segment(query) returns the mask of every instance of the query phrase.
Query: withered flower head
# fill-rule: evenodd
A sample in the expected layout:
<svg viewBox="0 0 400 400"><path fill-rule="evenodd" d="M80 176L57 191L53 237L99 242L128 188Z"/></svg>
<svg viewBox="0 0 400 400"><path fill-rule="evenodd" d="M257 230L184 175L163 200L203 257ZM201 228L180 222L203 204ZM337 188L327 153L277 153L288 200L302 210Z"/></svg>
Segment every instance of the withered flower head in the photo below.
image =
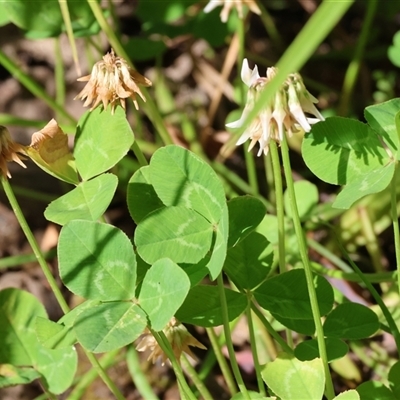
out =
<svg viewBox="0 0 400 400"><path fill-rule="evenodd" d="M270 140L274 140L279 143L283 140L284 131L290 136L297 131L303 130L309 132L312 124L325 120L313 104L319 101L309 93L305 87L301 77L298 73L292 73L287 78L268 105L263 108L252 122L247 126L245 131L236 144L239 145L251 139L249 150L250 151L258 141L260 146L258 156L268 153ZM244 83L249 87L247 95L247 101L240 120L226 124L227 127L234 128L242 127L261 93L277 73L277 69L273 67L267 69L266 77L260 77L257 66L251 71L245 58L242 66L241 77ZM305 113L315 116L315 118L307 117Z"/></svg>
<svg viewBox="0 0 400 400"><path fill-rule="evenodd" d="M202 344L189 333L184 325L182 324L173 317L171 320L163 330L164 333L172 347L175 357L179 362L182 352L187 354L194 359L196 358L188 346L194 346L203 349L207 348ZM137 351L143 351L150 350L151 352L148 358L150 360L154 363L160 358L162 359L162 365L164 365L167 359L166 355L158 344L154 337L147 328L136 347Z"/></svg>
<svg viewBox="0 0 400 400"><path fill-rule="evenodd" d="M220 12L221 21L225 23L227 22L230 11L235 6L237 10L239 18L243 20L243 5L247 6L253 13L257 14L261 14L261 11L258 6L255 0L210 0L204 9L204 12L208 13L217 7L221 5L223 6L221 13Z"/></svg>
<svg viewBox="0 0 400 400"><path fill-rule="evenodd" d="M11 175L7 167L7 162L13 161L25 168L27 167L22 161L23 157L17 154L17 152L21 153L25 153L24 146L21 145L13 141L9 132L7 128L3 126L0 126L0 169L2 174L4 178L11 178Z"/></svg>
<svg viewBox="0 0 400 400"><path fill-rule="evenodd" d="M115 56L114 51L109 52L103 58L103 60L98 62L93 66L91 74L78 79L78 81L89 81L84 88L74 99L86 99L84 106L92 105L90 110L94 109L102 102L105 110L110 103L112 113L114 113L115 108L119 103L125 110L125 98L131 98L137 110L138 104L136 98L137 93L143 101L146 101L138 85L142 85L146 87L153 85L151 81L134 70L130 67L125 59Z"/></svg>

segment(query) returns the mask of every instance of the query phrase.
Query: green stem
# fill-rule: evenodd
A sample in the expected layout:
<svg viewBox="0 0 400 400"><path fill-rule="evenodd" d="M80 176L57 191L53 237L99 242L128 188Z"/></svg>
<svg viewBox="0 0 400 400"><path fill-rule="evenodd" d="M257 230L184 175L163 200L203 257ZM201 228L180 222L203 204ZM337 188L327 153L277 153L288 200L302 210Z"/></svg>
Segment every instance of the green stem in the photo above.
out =
<svg viewBox="0 0 400 400"><path fill-rule="evenodd" d="M176 358L172 349L171 345L168 340L163 331L156 332L152 330L150 330L159 345L170 361L177 379L180 390L183 392L184 396L182 396L183 399L192 400L196 400L196 399L185 378L178 360Z"/></svg>
<svg viewBox="0 0 400 400"><path fill-rule="evenodd" d="M41 268L62 310L65 313L69 312L69 308L57 284L55 279L52 274L33 234L24 216L15 196L10 184L8 180L1 175L1 182L5 193L8 199L18 221L30 245Z"/></svg>
<svg viewBox="0 0 400 400"><path fill-rule="evenodd" d="M281 152L284 170L292 215L292 219L299 246L300 254L303 264L311 306L318 344L319 354L324 366L326 391L325 393L328 400L331 400L335 397L334 390L329 368L323 329L321 319L316 291L313 280L313 274L307 252L306 242L304 233L302 229L301 223L298 211L293 179L289 155L289 150L286 138L285 136L281 144Z"/></svg>
<svg viewBox="0 0 400 400"><path fill-rule="evenodd" d="M281 274L286 271L286 258L285 235L285 215L284 208L283 187L281 171L281 165L279 161L279 156L276 142L272 141L270 144L270 149L272 164L275 190L274 190L276 202L276 209L278 225L278 243L279 265L279 269ZM293 348L293 338L292 333L290 329L286 328L287 341L289 346Z"/></svg>
<svg viewBox="0 0 400 400"><path fill-rule="evenodd" d="M136 139L131 147L131 148L135 155L141 167L143 166L147 166L148 164L147 160L144 155L142 151L138 145Z"/></svg>
<svg viewBox="0 0 400 400"><path fill-rule="evenodd" d="M251 307L252 310L257 316L270 335L274 338L277 343L281 346L282 350L289 354L293 354L293 350L283 339L274 329L272 326L254 302L252 302Z"/></svg>
<svg viewBox="0 0 400 400"><path fill-rule="evenodd" d="M82 376L80 378L78 383L67 397L67 400L79 400L83 398L84 393L93 381L98 377L98 373L95 368L91 368ZM99 360L99 362L102 368L106 370L113 365L120 361L121 357L117 357L121 350L119 349L108 352ZM148 398L150 400L154 400L152 399Z"/></svg>
<svg viewBox="0 0 400 400"><path fill-rule="evenodd" d="M398 171L398 166L396 165L394 176L391 182L391 217L393 225L394 238L394 242L396 258L397 281L398 285L398 290L400 293L400 239L399 226L397 208L397 199L396 186ZM400 350L399 346L398 347Z"/></svg>
<svg viewBox="0 0 400 400"><path fill-rule="evenodd" d="M110 390L117 400L125 400L125 398L107 374L95 356L91 353L85 350L85 354L100 377Z"/></svg>
<svg viewBox="0 0 400 400"><path fill-rule="evenodd" d="M68 1L58 0L60 7L65 27L69 42L72 52L72 58L73 58L76 70L78 76L81 75L81 71L79 66L77 49L76 46L71 20L67 2Z"/></svg>
<svg viewBox="0 0 400 400"><path fill-rule="evenodd" d="M338 109L338 115L344 116L349 113L349 106L361 64L368 37L371 32L371 28L373 20L378 4L378 0L371 0L366 2L367 8L366 16L363 20L362 28L353 57L347 69L343 84L341 100Z"/></svg>
<svg viewBox="0 0 400 400"><path fill-rule="evenodd" d="M248 324L250 342L252 354L258 387L259 392L262 396L266 396L265 386L261 374L261 369L259 360L258 356L257 347L255 336L253 319L251 311L251 300L249 299L246 309L246 313Z"/></svg>
<svg viewBox="0 0 400 400"><path fill-rule="evenodd" d="M211 343L212 349L213 347L214 354L217 360L223 376L224 378L231 396L235 395L237 392L237 387L233 376L232 375L231 371L228 366L227 362L222 352L221 347L222 347L219 342L216 334L213 328L206 328L207 333Z"/></svg>
<svg viewBox="0 0 400 400"><path fill-rule="evenodd" d="M228 307L225 295L222 273L220 273L217 279L217 283L219 291L219 295L221 306L223 322L224 332L231 365L233 373L240 391L243 394L244 398L250 400L250 397L245 386L243 379L240 373L239 367L237 362L230 331L228 311Z"/></svg>
<svg viewBox="0 0 400 400"><path fill-rule="evenodd" d="M106 35L111 45L117 54L124 59L133 67L133 65L128 55L114 31L104 16L98 1L86 0L100 26ZM173 143L167 130L165 127L164 122L158 111L156 106L152 99L148 94L147 88L141 87L141 91L146 99L145 108L149 117L154 124L164 144L167 145Z"/></svg>
<svg viewBox="0 0 400 400"><path fill-rule="evenodd" d="M243 147L247 173L249 184L252 189L252 193L254 193L258 194L259 192L256 170L254 156L252 152L248 151L249 147L249 143L246 142Z"/></svg>
<svg viewBox="0 0 400 400"><path fill-rule="evenodd" d="M311 263L313 271L321 275L328 276L337 279L341 279L347 281L359 283L364 283L364 279L365 280L371 283L394 282L398 273L396 272L367 273L363 273L363 280L356 272L348 273L333 269L325 268L319 264L315 263ZM314 246L310 245L310 248L315 248Z"/></svg>
<svg viewBox="0 0 400 400"><path fill-rule="evenodd" d="M0 48L0 64L13 75L14 78L16 79L32 93L36 97L40 99L45 102L48 106L56 112L65 117L65 119L74 124L76 123L75 118L70 115L65 109L64 107L59 104L45 92L45 90L41 87L28 75L22 71L14 61L12 61Z"/></svg>
<svg viewBox="0 0 400 400"><path fill-rule="evenodd" d="M61 106L63 106L65 102L65 70L61 50L60 38L55 38L54 41L55 66L54 71L55 77L56 93L56 97L55 102Z"/></svg>
<svg viewBox="0 0 400 400"><path fill-rule="evenodd" d="M147 378L143 372L140 364L140 360L136 350L131 344L128 349L126 356L127 363L130 374L135 385L142 398L148 400L158 400L158 397L154 393L151 387Z"/></svg>
<svg viewBox="0 0 400 400"><path fill-rule="evenodd" d="M202 397L205 400L213 400L212 396L203 382L199 377L199 376L196 371L192 366L185 355L183 354L181 358L182 363L185 369L186 374L187 374L194 384Z"/></svg>

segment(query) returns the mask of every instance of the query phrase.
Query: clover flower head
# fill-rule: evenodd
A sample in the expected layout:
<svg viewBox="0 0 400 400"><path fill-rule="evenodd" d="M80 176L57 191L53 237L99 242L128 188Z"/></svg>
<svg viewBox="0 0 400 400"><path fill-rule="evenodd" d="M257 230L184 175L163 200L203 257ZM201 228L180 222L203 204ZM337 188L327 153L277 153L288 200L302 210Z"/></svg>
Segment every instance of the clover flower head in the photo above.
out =
<svg viewBox="0 0 400 400"><path fill-rule="evenodd" d="M194 346L203 349L207 348L196 339L187 331L186 327L173 317L163 330L163 331L173 350L175 356L179 363L182 352L187 354L194 359L196 358L188 346ZM139 351L151 350L148 359L155 363L160 357L162 361L162 365L164 365L167 359L166 355L158 344L156 340L149 330L147 328L145 332L142 336L136 348Z"/></svg>
<svg viewBox="0 0 400 400"><path fill-rule="evenodd" d="M0 126L0 171L4 178L11 178L11 175L9 171L7 166L7 162L13 161L25 168L27 167L22 161L23 157L16 153L25 153L24 146L21 145L13 141L9 132L7 128L3 126Z"/></svg>
<svg viewBox="0 0 400 400"><path fill-rule="evenodd" d="M91 74L78 79L78 81L86 81L88 82L81 92L74 98L85 100L84 107L91 105L91 111L97 107L101 102L106 110L109 103L113 114L116 107L119 103L125 110L125 99L130 98L132 99L136 109L138 109L138 104L136 98L137 94L144 102L146 100L141 91L139 85L147 87L152 85L151 81L131 68L125 59L115 56L114 51L109 52L103 58L103 60L98 62L93 66Z"/></svg>
<svg viewBox="0 0 400 400"><path fill-rule="evenodd" d="M324 119L314 105L318 100L309 93L305 87L301 77L298 73L292 73L286 79L271 101L258 114L252 122L248 125L236 144L239 145L250 139L249 152L258 141L260 147L257 155L268 154L270 141L274 140L279 143L283 140L285 132L290 136L302 129L306 132L310 131L312 125ZM247 59L244 59L242 64L241 77L243 82L248 86L247 100L241 118L238 120L225 125L230 128L238 128L242 127L262 92L268 84L277 74L277 69L273 67L268 68L266 72L266 77L260 77L257 66L253 70L249 68ZM311 115L316 118L312 118L306 115Z"/></svg>
<svg viewBox="0 0 400 400"><path fill-rule="evenodd" d="M210 12L214 9L219 6L223 6L222 10L220 14L221 20L224 24L227 22L231 9L235 6L237 10L239 18L243 20L243 5L247 6L253 13L260 15L261 11L258 6L255 0L210 0L204 9L205 14L206 13Z"/></svg>

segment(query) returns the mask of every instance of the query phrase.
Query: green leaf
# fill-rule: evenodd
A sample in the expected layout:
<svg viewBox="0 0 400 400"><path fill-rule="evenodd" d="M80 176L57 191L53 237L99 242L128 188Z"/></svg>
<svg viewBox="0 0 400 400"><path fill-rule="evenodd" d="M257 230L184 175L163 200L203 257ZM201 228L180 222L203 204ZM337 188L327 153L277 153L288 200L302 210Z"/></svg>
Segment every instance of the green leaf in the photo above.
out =
<svg viewBox="0 0 400 400"><path fill-rule="evenodd" d="M399 140L395 123L395 117L400 108L400 98L396 98L386 102L370 106L365 108L364 113L365 118L371 127L375 131L381 136L395 158L399 160Z"/></svg>
<svg viewBox="0 0 400 400"><path fill-rule="evenodd" d="M13 365L9 364L0 364L0 388L19 385L27 384L41 377L40 373L39 373L32 367L17 367Z"/></svg>
<svg viewBox="0 0 400 400"><path fill-rule="evenodd" d="M355 120L338 117L331 117L326 120L314 125L309 133L306 133L302 147L302 152L305 162L310 170L319 178L324 181L332 184L343 185L350 184L359 179L360 175L364 175L375 170L380 169L388 163L390 159L379 139L378 135L367 125Z"/></svg>
<svg viewBox="0 0 400 400"><path fill-rule="evenodd" d="M222 216L218 224L213 224L213 228L215 233L215 239L214 244L211 251L211 256L207 265L210 275L211 280L215 280L218 276L222 270L227 253L227 244L229 232L229 224L228 209L226 203L223 206Z"/></svg>
<svg viewBox="0 0 400 400"><path fill-rule="evenodd" d="M57 0L40 0L32 2L23 0L15 0L11 1L5 1L5 9L11 21L19 27L28 31L27 36L31 38L42 38L58 36L65 29L60 7ZM94 34L98 33L99 28L94 16L89 6L86 2L68 2L69 11L75 38L89 33Z"/></svg>
<svg viewBox="0 0 400 400"><path fill-rule="evenodd" d="M98 107L92 111L87 111L80 119L77 126L77 130L75 142L74 153L78 170L83 179L87 180L108 170L118 163L128 152L134 141L133 133L127 120L123 109L119 106L112 115L110 109L104 110L100 107Z"/></svg>
<svg viewBox="0 0 400 400"><path fill-rule="evenodd" d="M0 364L12 364L15 366L25 366L34 365L38 343L35 333L35 316L47 317L46 312L43 306L34 296L27 292L17 289L10 288L0 291L0 336L4 344L0 348Z"/></svg>
<svg viewBox="0 0 400 400"><path fill-rule="evenodd" d="M74 333L71 328L59 323L54 322L46 318L40 317L36 317L36 321L35 328L36 334L39 341L44 347L52 349L58 349L67 347L71 347L77 341Z"/></svg>
<svg viewBox="0 0 400 400"><path fill-rule="evenodd" d="M134 341L141 335L147 324L146 314L139 306L130 302L112 302L110 303L104 303L87 309L78 315L74 323L74 329L79 342L81 343L83 347L92 352L97 353L105 352L120 348Z"/></svg>
<svg viewBox="0 0 400 400"><path fill-rule="evenodd" d="M59 5L57 0L44 0L33 2L29 2L22 0L5 1L4 4L9 18L14 24L23 29L27 30L31 30L42 34L42 37L47 37L59 35L61 32L61 28L63 21Z"/></svg>
<svg viewBox="0 0 400 400"><path fill-rule="evenodd" d="M377 331L380 327L379 319L375 313L367 307L357 303L344 303L337 306L327 317L324 323L324 334L328 337L332 337L353 340L357 340L369 337Z"/></svg>
<svg viewBox="0 0 400 400"><path fill-rule="evenodd" d="M150 163L150 171L151 181L158 196L166 206L182 206L196 211L203 216L212 224L212 228L215 232L215 239L209 262L207 266L212 280L216 279L222 268L226 255L228 235L228 213L224 190L219 178L211 167L200 158L182 147L171 145L159 149L154 153ZM187 262L192 263L197 261L183 260L179 261L166 254L165 256L176 262Z"/></svg>
<svg viewBox="0 0 400 400"><path fill-rule="evenodd" d="M224 271L240 290L247 289L251 290L265 280L270 270L273 260L273 248L264 236L256 232L252 232L243 240L234 247L229 249L227 255L224 266Z"/></svg>
<svg viewBox="0 0 400 400"><path fill-rule="evenodd" d="M49 391L55 394L60 394L67 390L72 384L78 363L78 359L76 351L74 347L57 349L53 350L36 346L37 353L36 356L36 368L44 377L45 385Z"/></svg>
<svg viewBox="0 0 400 400"><path fill-rule="evenodd" d="M138 300L141 307L147 314L152 328L156 331L162 330L174 315L185 299L190 287L190 281L186 273L176 264L169 259L165 258L159 260L149 269L144 278Z"/></svg>
<svg viewBox="0 0 400 400"><path fill-rule="evenodd" d="M256 198L247 195L234 198L227 203L229 214L229 232L228 247L232 247L242 240L256 228L264 218L266 211L265 207L261 201Z"/></svg>
<svg viewBox="0 0 400 400"><path fill-rule="evenodd" d="M397 31L393 37L393 45L388 48L388 54L387 54L389 59L396 67L400 67L400 31Z"/></svg>
<svg viewBox="0 0 400 400"><path fill-rule="evenodd" d="M391 162L383 168L375 170L360 176L344 188L338 195L332 206L341 209L349 209L354 203L354 202L367 195L380 192L389 186L394 174L395 167L395 163Z"/></svg>
<svg viewBox="0 0 400 400"><path fill-rule="evenodd" d="M332 400L360 400L360 397L357 391L355 390L349 390L341 393Z"/></svg>
<svg viewBox="0 0 400 400"><path fill-rule="evenodd" d="M300 361L293 357L282 352L274 361L268 363L262 372L263 379L270 389L282 400L288 400L321 399L324 393L325 379L323 364L321 359L317 358L311 361Z"/></svg>
<svg viewBox="0 0 400 400"><path fill-rule="evenodd" d="M357 391L360 397L360 400L397 400L398 398L385 386L381 382L375 381L369 381L363 383L357 387Z"/></svg>
<svg viewBox="0 0 400 400"><path fill-rule="evenodd" d="M204 327L211 327L221 325L223 325L221 304L218 286L199 285L192 288L189 292L183 304L176 314L176 317L182 322ZM224 288L228 309L229 321L231 321L243 313L247 305L247 299L246 295Z"/></svg>
<svg viewBox="0 0 400 400"><path fill-rule="evenodd" d="M216 224L221 219L226 202L224 190L222 184L214 171L210 166L197 156L191 152L179 146L171 145L158 149L153 155L150 164L151 181L157 194L163 203L168 206L183 206L195 210L206 218L212 223Z"/></svg>
<svg viewBox="0 0 400 400"><path fill-rule="evenodd" d="M47 220L63 225L74 219L81 219L95 221L104 213L111 202L118 183L118 178L112 174L103 174L91 180L80 183L75 189L53 201L46 209L44 214Z"/></svg>
<svg viewBox="0 0 400 400"><path fill-rule="evenodd" d="M254 291L254 295L261 307L281 316L285 318L302 319L313 319L304 270L300 269L296 269L284 273L269 279L261 285ZM321 315L325 315L330 312L333 306L334 299L333 290L330 284L322 276L314 276L314 284L316 288L317 297Z"/></svg>
<svg viewBox="0 0 400 400"><path fill-rule="evenodd" d="M301 319L285 318L275 313L271 312L271 315L281 324L287 328L294 331L305 335L310 336L314 335L315 331L315 325L313 320L309 319Z"/></svg>
<svg viewBox="0 0 400 400"><path fill-rule="evenodd" d="M311 360L319 357L318 343L316 339L312 339L310 340L306 340L302 342L296 346L294 354L299 360L304 361ZM325 340L328 362L331 362L335 360L343 357L347 354L348 350L348 345L341 340L336 338L326 338Z"/></svg>
<svg viewBox="0 0 400 400"><path fill-rule="evenodd" d="M294 188L296 197L299 216L304 221L309 215L317 204L319 199L318 190L316 186L310 182L303 180L294 182ZM290 218L292 215L289 196L288 191L285 191L284 196L284 203L286 215Z"/></svg>
<svg viewBox="0 0 400 400"><path fill-rule="evenodd" d="M397 361L396 363L391 366L388 376L389 386L391 390L395 395L396 398L400 398L400 361Z"/></svg>
<svg viewBox="0 0 400 400"><path fill-rule="evenodd" d="M63 392L71 385L77 366L77 356L75 351L72 347L56 350L47 349L40 344L36 337L35 330L35 321L36 317L41 317L46 318L47 316L43 306L35 297L28 293L18 289L6 289L0 292L0 336L7 345L0 346L0 364L12 364L15 366L33 366L44 377L43 381L47 389L53 393L58 394ZM63 371L63 374L54 375L56 371Z"/></svg>
<svg viewBox="0 0 400 400"><path fill-rule="evenodd" d="M140 38L136 37L134 38L130 38L126 44L124 44L124 48L127 53L132 61L141 61L150 60L160 56L167 50L167 47L163 41L159 40L154 40L147 38Z"/></svg>
<svg viewBox="0 0 400 400"><path fill-rule="evenodd" d="M153 212L140 222L135 232L135 243L139 254L145 262L151 264L162 258L168 258L177 263L195 263L201 260L210 249L212 236L213 233L211 224L203 217L193 210L179 206L177 207L167 207L159 209Z"/></svg>
<svg viewBox="0 0 400 400"><path fill-rule="evenodd" d="M66 286L74 293L88 299L109 301L116 300L126 300L134 298L136 278L136 259L131 242L123 232L111 225L89 221L79 220L74 220L63 226L60 234L58 246L59 269L61 278Z"/></svg>
<svg viewBox="0 0 400 400"><path fill-rule="evenodd" d="M164 207L164 205L157 195L151 182L150 177L150 166L145 166L136 171L129 181L127 189L127 203L130 214L135 223L138 224L149 214L157 209Z"/></svg>

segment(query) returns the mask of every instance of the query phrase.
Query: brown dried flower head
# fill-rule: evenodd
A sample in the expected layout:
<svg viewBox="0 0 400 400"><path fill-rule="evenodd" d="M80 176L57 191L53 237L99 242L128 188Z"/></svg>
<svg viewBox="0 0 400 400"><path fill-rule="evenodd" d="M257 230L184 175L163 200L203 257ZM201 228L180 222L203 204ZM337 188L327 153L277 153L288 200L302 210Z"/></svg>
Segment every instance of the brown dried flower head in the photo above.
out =
<svg viewBox="0 0 400 400"><path fill-rule="evenodd" d="M255 0L210 0L204 9L206 13L210 12L214 9L219 6L223 6L222 10L220 14L221 20L224 24L227 22L230 12L233 7L236 7L238 14L239 18L243 20L243 6L247 6L253 13L260 15L261 11L258 6Z"/></svg>
<svg viewBox="0 0 400 400"><path fill-rule="evenodd" d="M2 174L4 178L11 178L11 175L9 171L7 166L7 162L14 161L26 169L26 165L22 162L23 157L16 153L25 153L23 146L13 141L9 132L7 128L3 126L0 126L0 169Z"/></svg>
<svg viewBox="0 0 400 400"><path fill-rule="evenodd" d="M85 100L84 107L91 105L91 111L102 103L105 110L110 103L112 113L114 113L115 108L119 103L125 110L125 99L130 97L133 101L136 109L138 109L138 104L136 98L137 93L143 101L146 101L138 85L142 85L146 87L153 85L151 81L134 70L130 67L125 59L115 56L114 52L112 49L111 52L106 54L101 61L97 62L93 67L91 74L78 79L78 81L89 81L84 88L75 98Z"/></svg>
<svg viewBox="0 0 400 400"><path fill-rule="evenodd" d="M182 352L187 354L194 359L196 358L188 346L194 346L202 349L206 349L206 347L196 339L187 331L186 327L173 317L163 330L164 333L172 347L175 356L179 363ZM162 365L164 365L167 359L166 355L158 344L154 337L147 328L136 347L137 351L143 351L150 350L151 352L148 358L150 360L154 363L160 358L162 359Z"/></svg>

